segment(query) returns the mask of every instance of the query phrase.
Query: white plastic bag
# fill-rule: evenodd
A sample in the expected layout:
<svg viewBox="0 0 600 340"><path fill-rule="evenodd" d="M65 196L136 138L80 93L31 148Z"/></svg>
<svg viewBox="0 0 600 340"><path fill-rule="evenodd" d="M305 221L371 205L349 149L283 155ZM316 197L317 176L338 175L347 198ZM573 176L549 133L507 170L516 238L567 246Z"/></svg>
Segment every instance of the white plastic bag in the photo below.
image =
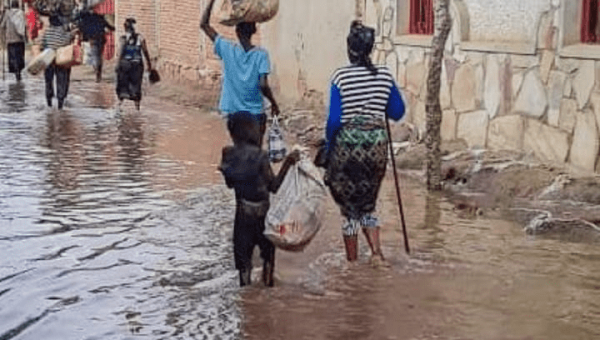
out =
<svg viewBox="0 0 600 340"><path fill-rule="evenodd" d="M268 138L268 149L270 162L276 163L281 161L285 158L287 151L285 142L282 130L279 125L277 117L273 117L271 125L269 129Z"/></svg>
<svg viewBox="0 0 600 340"><path fill-rule="evenodd" d="M321 181L321 174L309 159L303 157L297 164L292 167L286 176L277 194L273 195L271 201L271 206L267 214L265 222L265 236L279 248L290 251L301 251L309 244L321 227L325 204L325 200L327 193L325 184Z"/></svg>
<svg viewBox="0 0 600 340"><path fill-rule="evenodd" d="M30 74L35 75L39 74L41 71L45 70L47 66L51 64L54 60L56 55L56 51L52 49L46 49L33 59L28 65L26 69Z"/></svg>
<svg viewBox="0 0 600 340"><path fill-rule="evenodd" d="M93 58L91 45L88 41L82 43L83 55L83 65L92 66L93 62Z"/></svg>
<svg viewBox="0 0 600 340"><path fill-rule="evenodd" d="M241 22L265 22L270 20L277 14L279 7L279 0L218 0L214 7L216 11L216 16L221 24L229 26L234 26Z"/></svg>
<svg viewBox="0 0 600 340"><path fill-rule="evenodd" d="M7 15L10 15L9 19L12 23L14 26L16 31L21 37L25 37L26 31L25 15L20 11L12 10L10 11L9 11Z"/></svg>

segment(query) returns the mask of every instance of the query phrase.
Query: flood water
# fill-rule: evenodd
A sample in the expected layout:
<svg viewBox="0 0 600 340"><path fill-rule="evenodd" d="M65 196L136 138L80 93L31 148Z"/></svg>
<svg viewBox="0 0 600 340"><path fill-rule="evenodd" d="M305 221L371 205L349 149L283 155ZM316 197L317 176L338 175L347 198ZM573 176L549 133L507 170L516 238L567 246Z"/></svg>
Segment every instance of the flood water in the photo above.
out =
<svg viewBox="0 0 600 340"><path fill-rule="evenodd" d="M387 179L381 194L380 211L384 221L383 248L392 268L379 271L368 266L368 250L362 238L360 263L349 266L345 261L337 209L330 201L324 227L304 253L296 254L277 252L276 288L266 290L258 283L240 291L233 265L231 240L233 211L232 193L224 187L215 167L227 138L222 122L213 114L180 107L145 98L140 115L129 106L120 116L112 113L113 94L111 85L74 82L66 111L60 112L44 108L43 81L30 79L20 86L9 80L0 84L0 312L0 340L17 339L387 339L600 339L600 249L599 244L525 235L521 226L501 218L498 212L486 212L483 217L462 216L442 197L427 195L419 184L403 177L402 188L413 254L404 255L392 180Z"/></svg>

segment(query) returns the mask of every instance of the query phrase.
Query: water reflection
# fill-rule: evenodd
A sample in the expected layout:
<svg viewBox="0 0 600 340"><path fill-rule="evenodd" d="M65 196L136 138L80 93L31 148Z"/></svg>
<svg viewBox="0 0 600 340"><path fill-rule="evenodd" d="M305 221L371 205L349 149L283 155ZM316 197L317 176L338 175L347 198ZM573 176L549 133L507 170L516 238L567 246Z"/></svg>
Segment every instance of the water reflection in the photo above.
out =
<svg viewBox="0 0 600 340"><path fill-rule="evenodd" d="M48 164L48 178L55 188L62 190L72 190L78 187L78 177L82 173L85 166L84 133L84 129L79 121L73 117L71 113L67 111L49 111L46 117L47 123L46 137L44 143L47 148L53 151L51 154L51 160Z"/></svg>
<svg viewBox="0 0 600 340"><path fill-rule="evenodd" d="M11 113L12 112L19 113L23 112L26 107L26 101L27 97L25 89L25 82L17 82L16 83L12 83L8 85L8 97L6 102Z"/></svg>
<svg viewBox="0 0 600 340"><path fill-rule="evenodd" d="M145 151L146 151L143 124L143 119L139 113L127 113L118 117L118 124L117 129L118 131L117 142L120 147L119 157L124 162L127 172L138 172L143 171Z"/></svg>
<svg viewBox="0 0 600 340"><path fill-rule="evenodd" d="M23 115L6 115L0 120L4 133L0 135L0 155L5 161L0 167L0 254L12 254L0 260L0 339L122 339L134 334L159 339L217 337L231 340L239 337L239 320L234 299L237 293L230 255L230 229L233 203L231 192L208 183L203 193L191 196L185 191L186 200L178 204L166 197L184 167L181 158L157 148L157 136L168 141L185 126L177 113L168 116L150 109L141 113L129 112L117 118L114 113L97 107L107 105L108 89L75 82L68 108L64 111L40 109L43 99L43 84L25 86L26 100L19 96L17 87L11 90L14 98L23 100ZM192 126L201 126L207 118L192 118ZM190 167L196 174L183 174L196 178L205 172ZM220 132L208 140L216 142L224 133ZM8 84L0 84L6 100ZM181 191L191 188L177 183ZM184 138L181 145L194 144Z"/></svg>

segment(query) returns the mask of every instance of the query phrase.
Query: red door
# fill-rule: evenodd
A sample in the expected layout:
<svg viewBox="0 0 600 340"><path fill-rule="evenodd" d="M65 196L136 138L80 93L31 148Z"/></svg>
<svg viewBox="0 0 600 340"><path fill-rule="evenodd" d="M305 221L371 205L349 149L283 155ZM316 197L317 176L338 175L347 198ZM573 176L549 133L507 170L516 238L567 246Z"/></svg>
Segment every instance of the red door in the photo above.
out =
<svg viewBox="0 0 600 340"><path fill-rule="evenodd" d="M433 4L433 0L410 0L410 15L409 34L415 34L430 35L434 33L434 23Z"/></svg>

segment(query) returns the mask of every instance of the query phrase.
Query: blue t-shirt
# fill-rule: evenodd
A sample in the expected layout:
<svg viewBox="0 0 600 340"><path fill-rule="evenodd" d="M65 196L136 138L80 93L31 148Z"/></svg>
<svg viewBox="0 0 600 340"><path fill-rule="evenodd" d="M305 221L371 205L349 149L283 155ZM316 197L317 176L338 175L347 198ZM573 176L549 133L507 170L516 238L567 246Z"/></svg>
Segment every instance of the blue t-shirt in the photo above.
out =
<svg viewBox="0 0 600 340"><path fill-rule="evenodd" d="M215 43L215 53L223 60L223 80L220 104L220 109L223 113L228 114L242 111L246 111L255 114L263 113L263 99L260 87L260 75L267 74L270 72L270 63L267 51L259 47L255 47L246 52L243 47L239 44L217 36Z"/></svg>

